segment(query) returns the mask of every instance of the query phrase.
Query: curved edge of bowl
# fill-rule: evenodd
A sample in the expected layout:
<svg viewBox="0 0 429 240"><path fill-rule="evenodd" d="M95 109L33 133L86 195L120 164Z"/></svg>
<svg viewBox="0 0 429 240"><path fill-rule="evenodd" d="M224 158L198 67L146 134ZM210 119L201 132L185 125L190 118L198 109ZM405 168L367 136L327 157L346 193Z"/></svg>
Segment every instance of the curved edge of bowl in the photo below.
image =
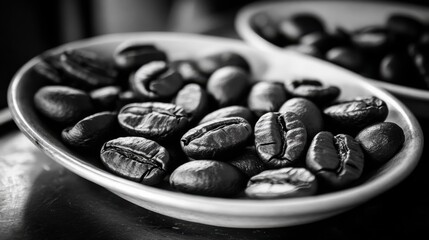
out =
<svg viewBox="0 0 429 240"><path fill-rule="evenodd" d="M416 165L421 155L423 147L423 136L419 125L416 119L404 105L393 98L390 94L371 85L366 82L362 82L385 97L390 98L405 117L405 121L410 125L414 139L410 140L416 149L408 155L412 161L395 168L381 177L377 181L368 183L363 185L338 192L296 199L259 201L261 200L226 199L197 196L174 192L143 185L129 181L113 175L101 169L95 169L76 157L66 154L59 149L48 139L43 139L40 135L25 118L19 107L19 100L16 93L19 88L20 80L25 72L37 62L36 57L24 65L13 78L8 90L8 103L13 117L22 132L38 147L50 157L71 171L120 195L125 195L129 199L137 199L141 206L153 206L155 203L159 213L171 216L171 210L175 211L172 217L181 218L174 214L190 212L197 212L199 217L191 220L197 222L201 221L208 216L222 216L226 219L249 218L259 221L272 217L282 219L282 224L278 222L269 224L262 227L286 226L283 224L292 225L293 222L285 222L284 217L302 215L327 216L334 212L342 211L368 200L378 194L392 187L409 175ZM98 41L110 41L117 38L122 39L124 35L108 35L87 40L83 40L67 46L73 46L81 44L94 43ZM173 37L178 35L164 33L161 35ZM220 213L219 209L223 209Z"/></svg>

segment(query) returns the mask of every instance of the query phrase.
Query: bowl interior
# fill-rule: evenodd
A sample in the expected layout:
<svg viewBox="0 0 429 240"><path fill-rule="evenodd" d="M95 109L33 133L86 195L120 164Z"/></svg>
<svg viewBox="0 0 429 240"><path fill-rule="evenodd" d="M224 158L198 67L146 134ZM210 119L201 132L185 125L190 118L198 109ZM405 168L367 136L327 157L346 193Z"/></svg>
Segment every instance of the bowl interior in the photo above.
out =
<svg viewBox="0 0 429 240"><path fill-rule="evenodd" d="M419 160L423 146L423 137L419 124L407 108L390 94L371 85L359 76L331 65L327 65L313 59L294 53L284 54L268 53L256 50L236 40L186 34L168 33L136 33L104 36L72 43L52 50L57 51L70 48L85 48L99 53L110 59L116 46L126 40L134 39L151 43L166 51L170 59L191 58L203 55L210 52L229 49L238 52L249 60L254 77L259 80L276 81L295 76L315 77L325 82L339 86L342 91L340 98L345 99L357 96L377 96L385 101L389 108L389 115L386 121L395 122L403 128L406 138L404 146L398 154L378 170L363 180L356 186L343 190L314 196L290 199L264 200L213 198L180 193L165 189L146 186L117 177L104 169L98 160L69 148L60 141L59 130L51 128L47 122L38 114L33 106L33 95L39 88L47 83L36 74L33 67L40 59L36 57L21 68L14 78L10 86L8 95L9 105L15 121L23 133L36 145L52 158L73 172L110 190L139 205L177 218L211 224L217 218L237 217L255 219L274 217L286 218L291 215L303 214L307 215L330 211L335 212L355 206L392 187L406 177L413 169ZM185 213L200 213L199 219L187 218ZM255 226L265 226L257 222L252 225L243 224L238 227Z"/></svg>

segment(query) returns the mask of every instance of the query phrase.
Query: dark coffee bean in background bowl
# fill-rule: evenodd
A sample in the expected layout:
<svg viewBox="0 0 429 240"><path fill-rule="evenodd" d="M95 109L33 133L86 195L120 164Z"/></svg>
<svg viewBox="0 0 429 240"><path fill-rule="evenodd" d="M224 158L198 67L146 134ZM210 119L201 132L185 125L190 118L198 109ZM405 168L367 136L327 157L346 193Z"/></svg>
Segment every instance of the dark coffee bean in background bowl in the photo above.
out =
<svg viewBox="0 0 429 240"><path fill-rule="evenodd" d="M179 191L192 194L217 197L230 197L236 195L241 192L245 185L245 180L242 173L238 169L227 163L213 160L197 160L195 161L191 161L184 164L175 169L171 175L169 180L172 187Z"/></svg>
<svg viewBox="0 0 429 240"><path fill-rule="evenodd" d="M327 61L329 61L343 67L353 71L356 72L361 72L364 67L364 58L361 52L356 49L350 47L346 47L340 46L341 47L336 47L332 48L328 51L327 52L325 57Z"/></svg>
<svg viewBox="0 0 429 240"><path fill-rule="evenodd" d="M204 123L191 129L183 135L180 141L183 150L187 156L193 159L218 159L222 160L224 157L228 157L231 154L244 148L253 133L252 128L246 120L240 117L230 117L226 118L216 119L215 120Z"/></svg>
<svg viewBox="0 0 429 240"><path fill-rule="evenodd" d="M100 152L100 156L103 163L110 171L124 178L147 185L156 185L164 178L169 170L172 159L171 159L166 149L154 141L140 137L121 137L109 141L104 144Z"/></svg>
<svg viewBox="0 0 429 240"><path fill-rule="evenodd" d="M275 112L269 112L260 117L255 126L255 144L257 152L260 158L268 168L278 168L287 167L297 163L304 153L307 142L307 132L304 125L296 114L292 112L281 113Z"/></svg>
<svg viewBox="0 0 429 240"><path fill-rule="evenodd" d="M311 172L304 168L297 168L288 167L280 169L268 170L264 171L252 177L248 182L245 192L246 196L253 198L265 199L284 198L299 197L310 196L316 194L318 187L317 179Z"/></svg>
<svg viewBox="0 0 429 240"><path fill-rule="evenodd" d="M121 127L131 135L145 137L157 141L166 141L177 138L186 128L189 122L187 115L184 109L174 104L157 102L146 102L144 103L132 103L124 106L118 113L118 120Z"/></svg>
<svg viewBox="0 0 429 240"><path fill-rule="evenodd" d="M287 95L285 90L281 83L261 81L254 84L251 88L247 98L247 105L251 111L255 113L258 118L268 112L272 112L277 111L281 106L287 99Z"/></svg>
<svg viewBox="0 0 429 240"><path fill-rule="evenodd" d="M62 125L67 125L72 124L80 120L84 117L94 112L95 110L90 97L86 92L73 88L65 86L44 86L37 91L34 96L34 104L37 110L46 117Z"/></svg>
<svg viewBox="0 0 429 240"><path fill-rule="evenodd" d="M330 132L322 131L315 136L309 147L306 158L306 167L312 172L329 187L334 189L343 188L351 184L361 176L364 166L364 155L358 142L352 137L346 134L342 134L334 135Z"/></svg>
<svg viewBox="0 0 429 240"><path fill-rule="evenodd" d="M324 24L321 19L317 16L313 14L309 13L298 13L300 14L295 14L291 17L280 20L278 23L279 32L281 33L283 37L293 43L299 42L300 38L307 34L315 32L324 32L325 28Z"/></svg>
<svg viewBox="0 0 429 240"><path fill-rule="evenodd" d="M375 165L381 164L386 162L394 156L400 149L403 145L405 140L405 136L402 128L395 123L389 122L383 122L375 124L363 129L356 137L357 142L359 142L365 154L366 161L371 162Z"/></svg>

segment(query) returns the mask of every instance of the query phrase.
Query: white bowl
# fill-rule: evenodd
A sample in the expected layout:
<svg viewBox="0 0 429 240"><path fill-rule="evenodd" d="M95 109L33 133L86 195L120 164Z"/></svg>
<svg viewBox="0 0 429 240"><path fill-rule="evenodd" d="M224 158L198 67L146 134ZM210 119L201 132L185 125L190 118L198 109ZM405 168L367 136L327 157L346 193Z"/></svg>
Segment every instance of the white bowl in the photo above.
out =
<svg viewBox="0 0 429 240"><path fill-rule="evenodd" d="M197 56L209 50L216 51L229 49L240 53L249 60L256 79L279 80L292 75L301 75L317 77L325 82L337 85L343 90L340 98L369 95L377 96L386 102L390 110L387 120L397 123L403 128L406 138L404 146L400 152L373 175L364 180L362 184L343 190L315 196L288 199L266 200L232 199L197 196L139 184L114 175L107 171L94 159L87 159L77 152L66 147L55 132L40 119L32 103L33 95L44 83L37 81L33 67L41 58L36 57L23 66L18 72L11 83L8 94L9 105L14 119L21 130L31 141L53 159L71 171L109 190L123 198L144 208L169 216L189 221L225 227L260 228L295 225L315 221L340 213L365 202L378 195L402 181L415 167L421 155L423 146L423 136L419 125L415 118L405 106L390 94L370 84L357 75L298 54L284 54L268 53L254 49L239 41L213 37L173 33L135 33L103 36L60 46L57 50L68 48L82 48L94 50L111 58L114 48L121 42L131 39L153 43L167 51L171 59Z"/></svg>
<svg viewBox="0 0 429 240"><path fill-rule="evenodd" d="M403 13L411 15L425 22L429 22L429 8L413 5L401 4L389 2L349 1L284 1L270 2L265 1L254 3L244 7L238 13L236 17L236 28L240 37L251 45L264 50L273 51L286 52L290 51L277 46L267 41L258 35L252 28L250 24L252 18L259 13L267 13L274 20L278 20L302 12L309 12L318 15L324 22L328 30L334 30L338 25L347 30L354 30L365 26L380 25L384 25L389 15L393 13ZM409 107L416 116L429 120L429 112L426 107L429 103L429 90L423 90L372 79L367 79L372 83L392 93Z"/></svg>

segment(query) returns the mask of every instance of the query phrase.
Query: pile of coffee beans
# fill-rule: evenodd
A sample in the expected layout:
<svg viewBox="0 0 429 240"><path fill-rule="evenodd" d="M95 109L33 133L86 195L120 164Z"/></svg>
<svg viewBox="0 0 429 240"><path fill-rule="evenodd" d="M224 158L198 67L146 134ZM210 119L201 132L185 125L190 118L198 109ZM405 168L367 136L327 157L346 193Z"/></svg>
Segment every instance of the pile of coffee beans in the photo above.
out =
<svg viewBox="0 0 429 240"><path fill-rule="evenodd" d="M274 19L266 13L262 12L251 18L251 26L259 36L277 46L295 50L333 63L370 78L410 87L427 90L429 89L429 25L410 15L399 13L395 13L388 16L384 24L367 26L350 31L338 27L333 31L328 31L322 18L312 13L305 12L297 13L281 19Z"/></svg>
<svg viewBox="0 0 429 240"><path fill-rule="evenodd" d="M260 199L306 196L339 190L358 184L392 158L403 146L405 139L403 130L395 123L385 121L389 111L385 102L374 96L364 96L343 101L338 100L341 89L316 79L296 79L284 81L255 81L248 60L238 53L231 51L220 51L207 55L185 59L171 59L167 53L154 44L131 41L126 41L118 46L110 61L88 50L76 49L42 55L34 68L38 75L47 80L48 84L38 89L34 96L34 105L40 117L54 129L67 147L78 153L94 154L94 159L112 173L135 182L192 194L219 197L256 198Z"/></svg>

